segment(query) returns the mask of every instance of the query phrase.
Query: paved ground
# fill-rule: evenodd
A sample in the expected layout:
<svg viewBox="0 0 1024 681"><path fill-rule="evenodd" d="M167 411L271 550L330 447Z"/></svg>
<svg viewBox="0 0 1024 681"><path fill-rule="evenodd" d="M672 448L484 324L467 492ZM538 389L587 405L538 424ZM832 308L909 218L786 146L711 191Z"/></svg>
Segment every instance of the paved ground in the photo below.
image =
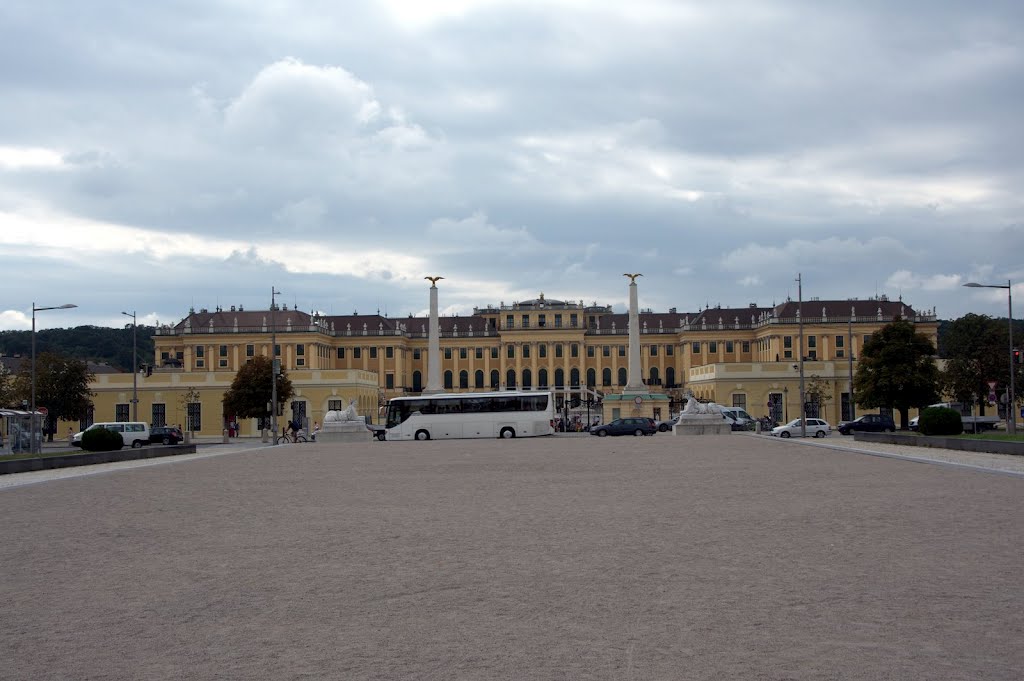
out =
<svg viewBox="0 0 1024 681"><path fill-rule="evenodd" d="M24 477L0 491L0 678L32 679L1024 679L1024 595L1020 575L1024 537L1024 478L857 454L764 437L674 438L679 450L665 451L665 435L650 438L586 438L292 446L244 451L238 443L174 461L84 472L62 478Z"/></svg>

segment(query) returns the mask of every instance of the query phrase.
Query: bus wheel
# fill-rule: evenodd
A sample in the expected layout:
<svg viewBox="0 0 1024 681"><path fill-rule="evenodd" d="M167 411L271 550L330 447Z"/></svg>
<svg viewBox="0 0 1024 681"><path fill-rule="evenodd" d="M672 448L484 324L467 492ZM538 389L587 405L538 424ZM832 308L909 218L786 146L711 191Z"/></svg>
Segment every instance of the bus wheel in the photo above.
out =
<svg viewBox="0 0 1024 681"><path fill-rule="evenodd" d="M386 435L384 431L378 431L380 432L376 433L376 438L381 441L385 441L385 435Z"/></svg>
<svg viewBox="0 0 1024 681"><path fill-rule="evenodd" d="M506 427L501 429L500 433L500 437L504 439L510 439L515 437L515 431L510 427Z"/></svg>
<svg viewBox="0 0 1024 681"><path fill-rule="evenodd" d="M415 440L429 440L430 438L428 431L424 430L420 430L415 433Z"/></svg>

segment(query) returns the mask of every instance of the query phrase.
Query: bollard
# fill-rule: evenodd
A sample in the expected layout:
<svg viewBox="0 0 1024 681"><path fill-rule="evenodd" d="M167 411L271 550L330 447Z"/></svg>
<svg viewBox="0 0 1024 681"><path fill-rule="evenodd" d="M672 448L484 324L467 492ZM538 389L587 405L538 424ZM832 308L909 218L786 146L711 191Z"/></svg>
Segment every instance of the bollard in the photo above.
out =
<svg viewBox="0 0 1024 681"><path fill-rule="evenodd" d="M268 434L268 430L265 428L261 430L261 439L262 443L266 443L269 441Z"/></svg>
<svg viewBox="0 0 1024 681"><path fill-rule="evenodd" d="M229 433L227 429L223 429L222 432L222 443L229 443Z"/></svg>
<svg viewBox="0 0 1024 681"><path fill-rule="evenodd" d="M762 425L760 421L755 421L755 432L757 433L761 433L762 431Z"/></svg>

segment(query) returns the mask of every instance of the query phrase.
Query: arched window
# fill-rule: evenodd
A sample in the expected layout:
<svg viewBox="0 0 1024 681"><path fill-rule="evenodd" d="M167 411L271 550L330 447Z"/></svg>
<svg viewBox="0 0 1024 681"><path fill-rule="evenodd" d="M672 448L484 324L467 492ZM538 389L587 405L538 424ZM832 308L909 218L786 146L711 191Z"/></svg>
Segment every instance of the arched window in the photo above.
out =
<svg viewBox="0 0 1024 681"><path fill-rule="evenodd" d="M580 372L578 368L572 368L570 374L570 386L574 387L578 387L580 384Z"/></svg>
<svg viewBox="0 0 1024 681"><path fill-rule="evenodd" d="M548 372L546 368L541 368L538 372L538 388L548 388Z"/></svg>
<svg viewBox="0 0 1024 681"><path fill-rule="evenodd" d="M475 373L475 389L482 389L485 387L484 382L484 372L481 370L477 370Z"/></svg>
<svg viewBox="0 0 1024 681"><path fill-rule="evenodd" d="M445 389L453 389L453 372L450 370L446 370L443 377Z"/></svg>
<svg viewBox="0 0 1024 681"><path fill-rule="evenodd" d="M619 368L618 373L618 386L625 386L627 383L627 372L626 368Z"/></svg>
<svg viewBox="0 0 1024 681"><path fill-rule="evenodd" d="M587 386L593 388L596 384L596 370L590 367L587 371Z"/></svg>
<svg viewBox="0 0 1024 681"><path fill-rule="evenodd" d="M420 371L414 371L412 375L412 388L413 392L422 392L422 375Z"/></svg>
<svg viewBox="0 0 1024 681"><path fill-rule="evenodd" d="M532 374L530 369L524 369L522 376L522 385L523 389L532 387Z"/></svg>
<svg viewBox="0 0 1024 681"><path fill-rule="evenodd" d="M555 387L561 388L565 385L564 376L564 372L562 368L555 369Z"/></svg>
<svg viewBox="0 0 1024 681"><path fill-rule="evenodd" d="M651 367L649 373L649 380L648 384L653 386L654 385L659 385L659 372L657 367Z"/></svg>
<svg viewBox="0 0 1024 681"><path fill-rule="evenodd" d="M670 388L675 387L675 372L674 367L668 367L666 370L666 379L665 377L666 387Z"/></svg>
<svg viewBox="0 0 1024 681"><path fill-rule="evenodd" d="M490 372L490 387L495 390L500 389L500 375L498 370L496 368Z"/></svg>
<svg viewBox="0 0 1024 681"><path fill-rule="evenodd" d="M460 389L469 389L469 375L467 370L461 370L460 373L460 377L459 381Z"/></svg>
<svg viewBox="0 0 1024 681"><path fill-rule="evenodd" d="M612 370L609 368L604 368L602 372L602 386L607 387L612 386Z"/></svg>
<svg viewBox="0 0 1024 681"><path fill-rule="evenodd" d="M514 369L508 369L506 376L506 387L510 388L514 388L516 385L516 374Z"/></svg>

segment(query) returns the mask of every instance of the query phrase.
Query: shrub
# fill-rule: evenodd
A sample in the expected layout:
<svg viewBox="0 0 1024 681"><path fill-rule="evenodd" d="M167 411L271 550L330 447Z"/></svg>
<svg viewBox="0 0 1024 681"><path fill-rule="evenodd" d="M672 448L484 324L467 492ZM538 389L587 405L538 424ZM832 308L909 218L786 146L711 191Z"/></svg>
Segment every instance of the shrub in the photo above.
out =
<svg viewBox="0 0 1024 681"><path fill-rule="evenodd" d="M918 423L920 432L924 435L934 435L938 436L951 435L957 435L963 433L963 427L961 415L957 410L944 407L930 407L921 412Z"/></svg>
<svg viewBox="0 0 1024 681"><path fill-rule="evenodd" d="M83 450L88 451L113 451L120 450L124 445L123 438L120 433L103 428L94 428L83 433L81 445Z"/></svg>

